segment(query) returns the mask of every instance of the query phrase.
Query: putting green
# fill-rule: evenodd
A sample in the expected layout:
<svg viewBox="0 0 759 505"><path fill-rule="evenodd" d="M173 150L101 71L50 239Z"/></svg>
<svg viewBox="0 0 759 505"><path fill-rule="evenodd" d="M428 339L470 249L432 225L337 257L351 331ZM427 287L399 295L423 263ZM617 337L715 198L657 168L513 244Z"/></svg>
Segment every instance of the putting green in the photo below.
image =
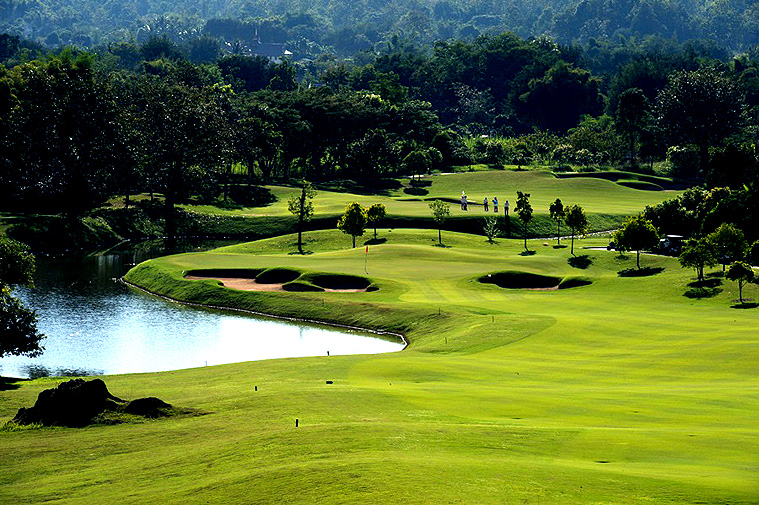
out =
<svg viewBox="0 0 759 505"><path fill-rule="evenodd" d="M389 355L306 358L253 362L164 373L107 377L108 388L119 397L157 396L173 404L206 410L207 416L73 430L59 428L0 433L0 503L358 503L756 503L759 499L759 439L756 435L759 406L759 309L731 309L738 288L727 280L711 298L686 297L694 272L681 269L673 258L642 256L641 265L664 269L651 277L621 278L616 272L634 265L634 256L622 260L611 252L581 250L587 269L570 267L568 250L531 242L534 255L521 255L522 241L486 242L483 237L443 232L444 247L436 247L437 230L380 230L381 245L349 249L350 238L332 230L305 234L307 255L294 255L294 237L287 236L201 253L160 258L140 265L128 274L129 280L172 297L404 332L410 341L409 349ZM198 269L254 269L275 267L369 277L380 290L360 293L266 293L229 290L210 280L185 280L183 272ZM565 278L581 275L593 284L563 290L543 291L503 288L477 281L484 274L509 270ZM55 380L45 378L0 394L0 421L9 418ZM744 297L759 298L759 289L754 284L744 288ZM575 246L601 245L588 239Z"/></svg>

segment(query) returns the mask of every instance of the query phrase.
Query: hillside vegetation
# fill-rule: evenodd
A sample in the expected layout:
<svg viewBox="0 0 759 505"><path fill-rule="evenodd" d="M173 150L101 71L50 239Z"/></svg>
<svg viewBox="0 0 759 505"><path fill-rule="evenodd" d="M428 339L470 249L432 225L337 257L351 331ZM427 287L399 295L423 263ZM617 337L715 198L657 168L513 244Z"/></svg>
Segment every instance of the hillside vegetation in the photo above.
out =
<svg viewBox="0 0 759 505"><path fill-rule="evenodd" d="M232 38L237 29L257 27L268 42L308 43L336 47L341 53L372 49L376 44L389 40L393 34L401 34L424 43L451 38L470 38L480 34L512 31L522 36L548 35L564 42L579 40L585 42L595 38L657 35L666 38L717 40L737 50L757 44L757 2L655 1L602 2L595 0L555 0L540 3L506 2L427 0L416 2L402 0L380 3L364 1L352 2L284 0L277 2L258 0L223 2L204 0L199 2L155 0L95 2L88 0L9 0L0 7L0 31L8 31L54 44L61 42L88 46L94 44L137 37L165 34L175 37L189 38L205 33L218 34L221 29ZM236 38L244 39L254 33L245 31Z"/></svg>

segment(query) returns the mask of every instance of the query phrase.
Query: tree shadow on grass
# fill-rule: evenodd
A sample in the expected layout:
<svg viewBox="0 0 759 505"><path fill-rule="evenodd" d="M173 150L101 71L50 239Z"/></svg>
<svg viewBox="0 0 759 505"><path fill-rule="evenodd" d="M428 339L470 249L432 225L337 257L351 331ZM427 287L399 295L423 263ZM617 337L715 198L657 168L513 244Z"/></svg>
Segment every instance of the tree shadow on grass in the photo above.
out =
<svg viewBox="0 0 759 505"><path fill-rule="evenodd" d="M759 307L759 303L753 301L749 299L744 299L743 303L739 302L731 306L731 308L738 309L751 309ZM733 300L734 302L738 300Z"/></svg>
<svg viewBox="0 0 759 505"><path fill-rule="evenodd" d="M4 377L0 376L0 391L5 391L19 389L21 385L18 383L28 380L26 379L12 378L8 377Z"/></svg>
<svg viewBox="0 0 759 505"><path fill-rule="evenodd" d="M520 256L531 256L536 254L536 251L534 250L527 250L519 253Z"/></svg>
<svg viewBox="0 0 759 505"><path fill-rule="evenodd" d="M644 277L656 275L664 271L664 267L645 267L640 269L634 268L630 268L618 271L618 277Z"/></svg>
<svg viewBox="0 0 759 505"><path fill-rule="evenodd" d="M568 247L568 246L561 244L563 245L554 245L553 248L556 249L563 249Z"/></svg>
<svg viewBox="0 0 759 505"><path fill-rule="evenodd" d="M373 238L366 240L363 245L375 245L382 244L386 242L387 242L387 238Z"/></svg>
<svg viewBox="0 0 759 505"><path fill-rule="evenodd" d="M690 289L686 290L683 296L693 299L711 298L722 292L722 288L714 287L697 287Z"/></svg>
<svg viewBox="0 0 759 505"><path fill-rule="evenodd" d="M573 256L567 259L568 264L574 268L581 269L587 269L593 262L589 255L581 255L579 256Z"/></svg>
<svg viewBox="0 0 759 505"><path fill-rule="evenodd" d="M313 254L313 251L305 250L304 249L303 253L296 251L289 252L288 255L309 255Z"/></svg>
<svg viewBox="0 0 759 505"><path fill-rule="evenodd" d="M718 286L722 285L722 278L710 278L708 279L694 281L688 284L689 287L694 288L714 288Z"/></svg>
<svg viewBox="0 0 759 505"><path fill-rule="evenodd" d="M438 243L433 244L434 247L445 248L450 248L453 247L445 244Z"/></svg>
<svg viewBox="0 0 759 505"><path fill-rule="evenodd" d="M428 195L429 191L423 188L413 187L409 187L411 188L404 188L403 192L410 195L417 196L423 196Z"/></svg>

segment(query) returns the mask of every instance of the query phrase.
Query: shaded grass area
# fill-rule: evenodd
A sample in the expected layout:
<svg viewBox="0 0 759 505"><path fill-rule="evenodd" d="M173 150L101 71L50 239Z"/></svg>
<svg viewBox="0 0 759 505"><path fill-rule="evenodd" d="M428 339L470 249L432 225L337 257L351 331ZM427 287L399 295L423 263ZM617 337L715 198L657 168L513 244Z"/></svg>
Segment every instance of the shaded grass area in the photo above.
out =
<svg viewBox="0 0 759 505"><path fill-rule="evenodd" d="M576 277L567 250L532 243L533 256L519 256L523 242L500 239L492 245L479 236L444 232L445 248L436 248L437 230L381 230L384 244L353 250L338 231L308 233L309 255L290 255L295 238L288 236L148 261L130 272L131 281L169 296L403 332L410 341L409 349L396 354L275 360L160 373L108 377L109 389L115 394L132 397L156 394L170 403L209 411L209 415L80 430L48 429L0 434L0 502L141 503L450 503L756 503L759 444L755 436L759 396L757 311L729 309L738 289L730 282L713 298L689 299L681 295L693 275L668 257L644 256L641 266L664 269L658 276L618 278L617 271L635 266L635 257L618 257L611 251L586 251L591 263L581 274L593 283L578 289L547 291L505 290L475 280L492 271L516 271L560 278ZM185 281L183 271L201 269L274 268L368 277L381 290L363 293L245 293L226 290L207 280ZM0 422L55 380L39 378L0 396ZM744 297L759 298L756 284L744 287ZM588 239L582 245L602 245L604 241Z"/></svg>

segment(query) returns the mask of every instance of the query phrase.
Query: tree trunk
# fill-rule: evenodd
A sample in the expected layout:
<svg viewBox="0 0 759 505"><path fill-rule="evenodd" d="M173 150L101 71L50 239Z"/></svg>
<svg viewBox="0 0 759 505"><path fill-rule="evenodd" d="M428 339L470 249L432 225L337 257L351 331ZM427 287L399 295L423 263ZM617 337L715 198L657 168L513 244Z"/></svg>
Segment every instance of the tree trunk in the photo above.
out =
<svg viewBox="0 0 759 505"><path fill-rule="evenodd" d="M439 244L442 245L441 230L440 226L439 229Z"/></svg>
<svg viewBox="0 0 759 505"><path fill-rule="evenodd" d="M376 241L377 237L377 229L375 225L374 227L374 238Z"/></svg>
<svg viewBox="0 0 759 505"><path fill-rule="evenodd" d="M303 218L303 214L301 209L301 212L299 213L298 230L298 250L300 254L303 254L302 243Z"/></svg>
<svg viewBox="0 0 759 505"><path fill-rule="evenodd" d="M356 246L356 235L351 235L352 237L352 247L355 248Z"/></svg>
<svg viewBox="0 0 759 505"><path fill-rule="evenodd" d="M560 245L560 223L557 222L557 245Z"/></svg>
<svg viewBox="0 0 759 505"><path fill-rule="evenodd" d="M699 163L699 173L697 174L698 178L706 178L708 173L709 161L709 146L707 142L703 142L699 147L699 152L700 156Z"/></svg>
<svg viewBox="0 0 759 505"><path fill-rule="evenodd" d="M636 261L637 269L640 269L640 265L639 261L640 255L640 250L637 250L636 253Z"/></svg>
<svg viewBox="0 0 759 505"><path fill-rule="evenodd" d="M166 192L165 199L165 231L169 245L173 245L176 238L176 222L174 210L174 197L170 190Z"/></svg>
<svg viewBox="0 0 759 505"><path fill-rule="evenodd" d="M635 134L631 131L630 138L630 162L631 166L634 165L635 155Z"/></svg>
<svg viewBox="0 0 759 505"><path fill-rule="evenodd" d="M573 248L574 240L574 230L572 230L571 237L571 249L570 251L573 256L574 256Z"/></svg>

